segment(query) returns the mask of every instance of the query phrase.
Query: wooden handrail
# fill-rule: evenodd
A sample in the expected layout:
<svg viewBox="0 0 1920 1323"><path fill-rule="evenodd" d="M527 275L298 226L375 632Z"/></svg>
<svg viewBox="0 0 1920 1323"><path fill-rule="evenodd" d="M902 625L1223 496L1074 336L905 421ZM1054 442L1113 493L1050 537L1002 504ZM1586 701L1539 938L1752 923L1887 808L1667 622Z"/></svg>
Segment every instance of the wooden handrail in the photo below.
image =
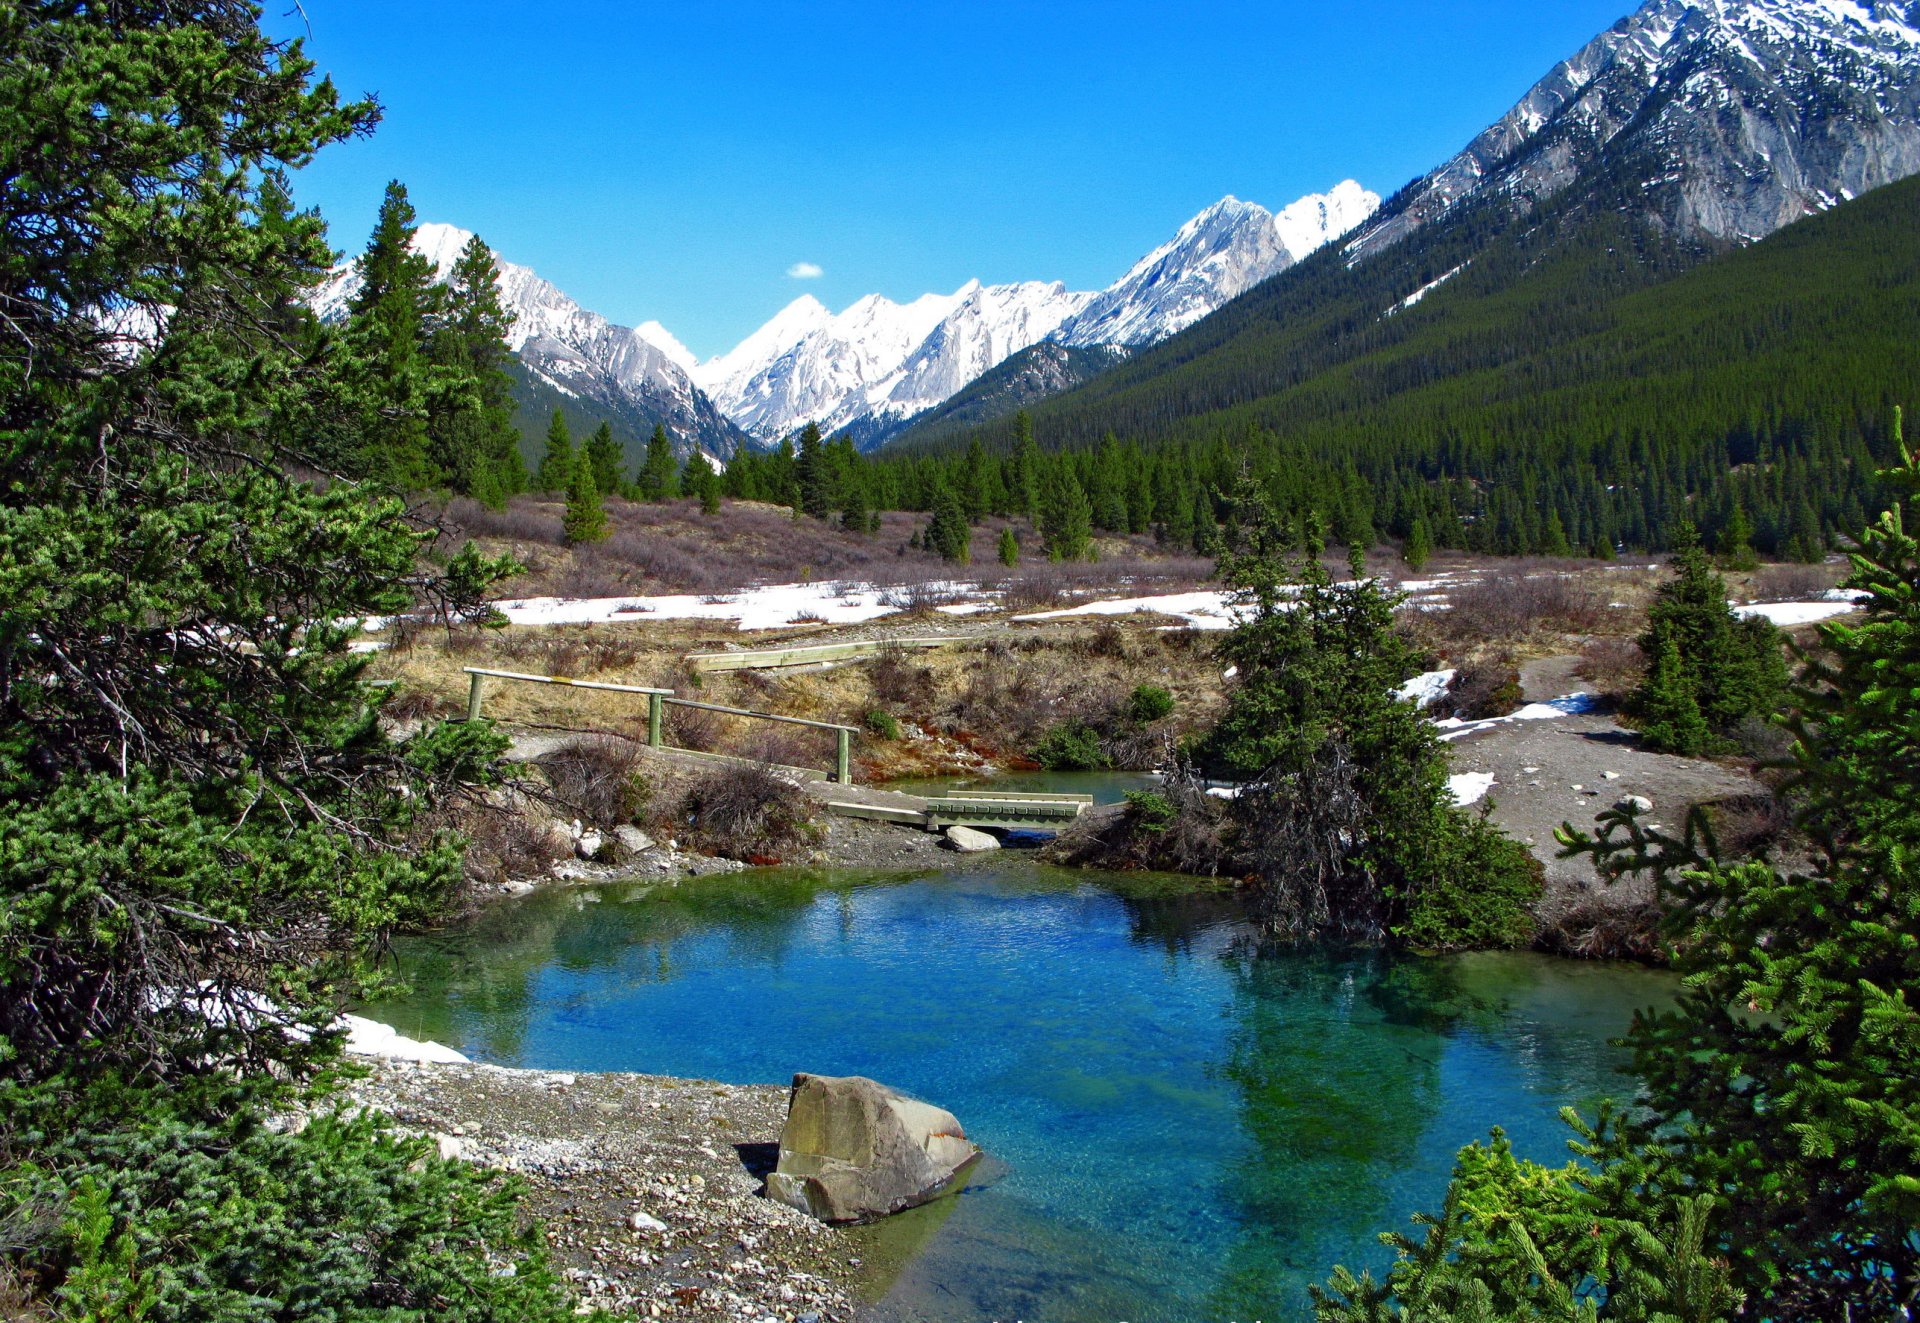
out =
<svg viewBox="0 0 1920 1323"><path fill-rule="evenodd" d="M734 715L822 729L858 733L859 727L759 712L669 696L664 701L669 704Z"/></svg>

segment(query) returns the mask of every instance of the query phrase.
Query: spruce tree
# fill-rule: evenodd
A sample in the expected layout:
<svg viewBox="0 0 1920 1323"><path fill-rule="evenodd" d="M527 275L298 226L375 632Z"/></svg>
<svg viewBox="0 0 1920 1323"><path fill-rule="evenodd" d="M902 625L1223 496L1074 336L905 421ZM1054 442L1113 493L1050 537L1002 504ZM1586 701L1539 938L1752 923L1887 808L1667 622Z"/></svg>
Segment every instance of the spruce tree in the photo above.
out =
<svg viewBox="0 0 1920 1323"><path fill-rule="evenodd" d="M443 289L444 315L432 339L431 358L439 373L429 411L428 427L432 460L455 491L469 494L496 508L526 487L526 475L513 418L515 408L507 366L512 357L506 341L513 319L499 300L497 264L490 249L476 235L463 248Z"/></svg>
<svg viewBox="0 0 1920 1323"><path fill-rule="evenodd" d="M643 500L658 503L675 498L678 494L678 466L671 443L663 425L656 424L650 436L639 479L639 490Z"/></svg>
<svg viewBox="0 0 1920 1323"><path fill-rule="evenodd" d="M603 541L608 534L607 519L591 464L579 461L574 467L562 520L563 532L568 544L575 545Z"/></svg>
<svg viewBox="0 0 1920 1323"><path fill-rule="evenodd" d="M795 462L796 510L823 521L830 517L834 508L833 484L825 456L821 433L817 425L809 423L803 431Z"/></svg>
<svg viewBox="0 0 1920 1323"><path fill-rule="evenodd" d="M1736 503L1716 540L1716 553L1721 564L1731 570L1751 570L1757 566L1758 559L1752 546L1752 525L1743 506Z"/></svg>
<svg viewBox="0 0 1920 1323"><path fill-rule="evenodd" d="M845 494L842 502L841 525L845 531L863 535L868 531L869 513L864 486L860 481L852 481L845 484Z"/></svg>
<svg viewBox="0 0 1920 1323"><path fill-rule="evenodd" d="M698 499L703 514L711 515L718 512L721 503L722 483L711 462L703 451L696 450L688 459L681 477L681 486L686 493Z"/></svg>
<svg viewBox="0 0 1920 1323"><path fill-rule="evenodd" d="M435 384L426 345L441 301L430 262L410 249L417 221L404 186L398 180L388 183L373 233L355 268L361 285L351 302L344 338L347 349L346 370L359 410L358 434L351 452L338 457L355 472L409 490L423 489L447 477L429 453L429 403Z"/></svg>
<svg viewBox="0 0 1920 1323"><path fill-rule="evenodd" d="M570 490L576 464L568 425L562 412L555 409L546 432L545 449L536 473L535 486L542 492L551 494Z"/></svg>
<svg viewBox="0 0 1920 1323"><path fill-rule="evenodd" d="M1050 560L1057 562L1092 558L1093 510L1084 491L1071 471L1062 465L1055 471L1040 500L1039 529Z"/></svg>
<svg viewBox="0 0 1920 1323"><path fill-rule="evenodd" d="M580 452L578 462L591 469L596 488L603 496L621 492L626 486L622 478L624 455L620 444L614 437L610 423L603 420L590 436Z"/></svg>
<svg viewBox="0 0 1920 1323"><path fill-rule="evenodd" d="M1403 547L1402 558L1409 568L1417 573L1424 568L1431 556L1432 548L1431 536L1424 517L1415 517Z"/></svg>
<svg viewBox="0 0 1920 1323"><path fill-rule="evenodd" d="M950 488L942 485L935 495L931 517L922 544L949 562L966 563L970 561L970 529L959 496Z"/></svg>
<svg viewBox="0 0 1920 1323"><path fill-rule="evenodd" d="M1012 513L1032 518L1036 516L1040 506L1040 474L1042 460L1035 440L1030 415L1023 409L1016 413L1014 421L1014 442L1011 461L1009 504Z"/></svg>
<svg viewBox="0 0 1920 1323"><path fill-rule="evenodd" d="M998 545L998 559L1002 565L1011 568L1018 566L1020 555L1020 545L1013 528L1009 526L1002 530Z"/></svg>
<svg viewBox="0 0 1920 1323"><path fill-rule="evenodd" d="M1693 757L1709 751L1717 742L1699 706L1697 676L1684 664L1675 638L1669 634L1661 639L1650 669L1634 700L1643 740L1655 751Z"/></svg>

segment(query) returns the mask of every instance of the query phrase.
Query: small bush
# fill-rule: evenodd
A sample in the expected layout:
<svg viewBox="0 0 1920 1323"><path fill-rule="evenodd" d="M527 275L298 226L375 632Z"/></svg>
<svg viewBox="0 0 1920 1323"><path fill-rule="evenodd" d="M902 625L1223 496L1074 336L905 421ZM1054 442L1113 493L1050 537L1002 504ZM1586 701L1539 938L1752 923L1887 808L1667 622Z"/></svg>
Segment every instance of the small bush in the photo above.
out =
<svg viewBox="0 0 1920 1323"><path fill-rule="evenodd" d="M697 847L715 854L750 862L778 861L782 856L812 840L813 802L788 780L764 765L738 765L719 768L702 776L689 787L678 811L686 838Z"/></svg>
<svg viewBox="0 0 1920 1323"><path fill-rule="evenodd" d="M1164 719L1171 714L1174 708L1174 699L1172 693L1164 687L1148 683L1139 685L1127 699L1126 714L1130 720L1139 725L1144 725Z"/></svg>
<svg viewBox="0 0 1920 1323"><path fill-rule="evenodd" d="M1051 725L1031 751L1032 758L1048 770L1061 771L1107 770L1111 764L1101 745L1099 733L1084 721L1070 720Z"/></svg>
<svg viewBox="0 0 1920 1323"><path fill-rule="evenodd" d="M1530 909L1542 891L1544 870L1526 846L1504 835L1486 817L1449 809L1423 839L1421 857L1407 862L1409 893L1404 920L1396 927L1396 936L1409 945L1429 949L1486 949L1524 946L1532 940L1536 926Z"/></svg>
<svg viewBox="0 0 1920 1323"><path fill-rule="evenodd" d="M1645 656L1634 641L1618 638L1598 638L1590 641L1582 647L1576 674L1591 684L1598 695L1617 703L1623 702L1645 679L1646 671Z"/></svg>
<svg viewBox="0 0 1920 1323"><path fill-rule="evenodd" d="M467 841L464 859L465 875L471 883L496 885L512 880L538 876L546 873L554 862L572 853L559 847L546 824L513 807L479 806L461 815L456 825Z"/></svg>
<svg viewBox="0 0 1920 1323"><path fill-rule="evenodd" d="M869 682L877 699L890 707L913 712L922 710L933 702L935 695L934 677L931 670L912 662L906 649L889 645L867 667Z"/></svg>
<svg viewBox="0 0 1920 1323"><path fill-rule="evenodd" d="M644 756L639 745L617 736L591 735L574 738L537 761L557 799L590 824L613 826L634 821L647 802L648 788L637 772Z"/></svg>
<svg viewBox="0 0 1920 1323"><path fill-rule="evenodd" d="M1154 791L1130 790L1124 794L1128 815L1135 830L1153 835L1162 835L1172 827L1179 815L1173 803L1164 795Z"/></svg>
<svg viewBox="0 0 1920 1323"><path fill-rule="evenodd" d="M1504 662L1470 664L1461 668L1449 686L1446 700L1454 717L1464 720L1483 720L1507 715L1522 706L1522 691L1518 671Z"/></svg>
<svg viewBox="0 0 1920 1323"><path fill-rule="evenodd" d="M712 752L718 750L727 736L727 720L724 715L705 709L669 703L666 708L666 739L674 746L698 752Z"/></svg>
<svg viewBox="0 0 1920 1323"><path fill-rule="evenodd" d="M887 741L894 741L900 739L900 729L897 720L888 712L883 709L874 709L866 714L863 725L868 732L876 738Z"/></svg>

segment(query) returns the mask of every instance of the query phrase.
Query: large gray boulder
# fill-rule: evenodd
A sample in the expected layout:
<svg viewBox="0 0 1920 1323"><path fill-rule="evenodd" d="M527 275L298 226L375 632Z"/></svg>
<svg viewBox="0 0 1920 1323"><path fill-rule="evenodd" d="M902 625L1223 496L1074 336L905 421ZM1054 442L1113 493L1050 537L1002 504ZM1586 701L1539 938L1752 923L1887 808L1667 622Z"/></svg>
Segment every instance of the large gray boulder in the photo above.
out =
<svg viewBox="0 0 1920 1323"><path fill-rule="evenodd" d="M768 1176L767 1195L828 1223L860 1222L924 1204L953 1189L980 1152L950 1112L912 1099L865 1077L828 1077L799 1072L794 1078L775 1171Z"/></svg>
<svg viewBox="0 0 1920 1323"><path fill-rule="evenodd" d="M964 826L956 825L946 829L945 838L952 849L962 853L986 852L1002 848L999 840L988 832Z"/></svg>

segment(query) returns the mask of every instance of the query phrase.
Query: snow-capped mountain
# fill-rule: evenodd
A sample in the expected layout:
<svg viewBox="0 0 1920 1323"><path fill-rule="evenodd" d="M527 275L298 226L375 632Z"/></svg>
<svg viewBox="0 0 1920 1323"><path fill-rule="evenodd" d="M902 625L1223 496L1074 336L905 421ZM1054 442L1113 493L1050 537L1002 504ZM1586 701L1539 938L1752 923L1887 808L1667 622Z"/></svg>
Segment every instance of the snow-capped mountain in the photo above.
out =
<svg viewBox="0 0 1920 1323"><path fill-rule="evenodd" d="M904 306L870 295L835 317L810 296L797 300L732 351L695 368L694 377L736 423L762 442L772 442L811 421L830 434L850 430L862 444L877 444L913 417L942 403L1013 354L1048 339L1072 346L1142 347L1177 332L1365 220L1379 205L1379 197L1348 180L1329 192L1301 199L1278 214L1229 196L1203 211L1103 292L1072 292L1061 283L1028 282L987 286L972 281L950 295L928 295Z"/></svg>
<svg viewBox="0 0 1920 1323"><path fill-rule="evenodd" d="M515 319L507 341L530 375L563 396L582 401L588 413L601 408L628 422L664 425L680 449L696 446L723 459L748 439L691 379L695 357L656 321L629 329L585 308L530 269L497 258L502 303ZM428 223L418 226L410 246L433 264L441 279L445 279L472 234L449 224ZM310 300L321 320L340 320L361 283L350 261L335 269Z"/></svg>
<svg viewBox="0 0 1920 1323"><path fill-rule="evenodd" d="M1352 262L1366 259L1447 213L1465 199L1504 196L1522 210L1559 193L1606 161L1637 178L1652 214L1679 234L1741 244L1885 183L1920 172L1920 3L1846 0L1651 0L1552 71L1459 154L1403 191L1346 248Z"/></svg>
<svg viewBox="0 0 1920 1323"><path fill-rule="evenodd" d="M1304 197L1276 215L1262 207L1228 196L1187 222L1169 242L1146 255L1117 282L1092 299L1087 309L1062 327L1055 338L1077 347L1104 344L1138 348L1173 335L1367 219L1379 206L1380 198L1353 181L1346 181L1327 193Z"/></svg>

